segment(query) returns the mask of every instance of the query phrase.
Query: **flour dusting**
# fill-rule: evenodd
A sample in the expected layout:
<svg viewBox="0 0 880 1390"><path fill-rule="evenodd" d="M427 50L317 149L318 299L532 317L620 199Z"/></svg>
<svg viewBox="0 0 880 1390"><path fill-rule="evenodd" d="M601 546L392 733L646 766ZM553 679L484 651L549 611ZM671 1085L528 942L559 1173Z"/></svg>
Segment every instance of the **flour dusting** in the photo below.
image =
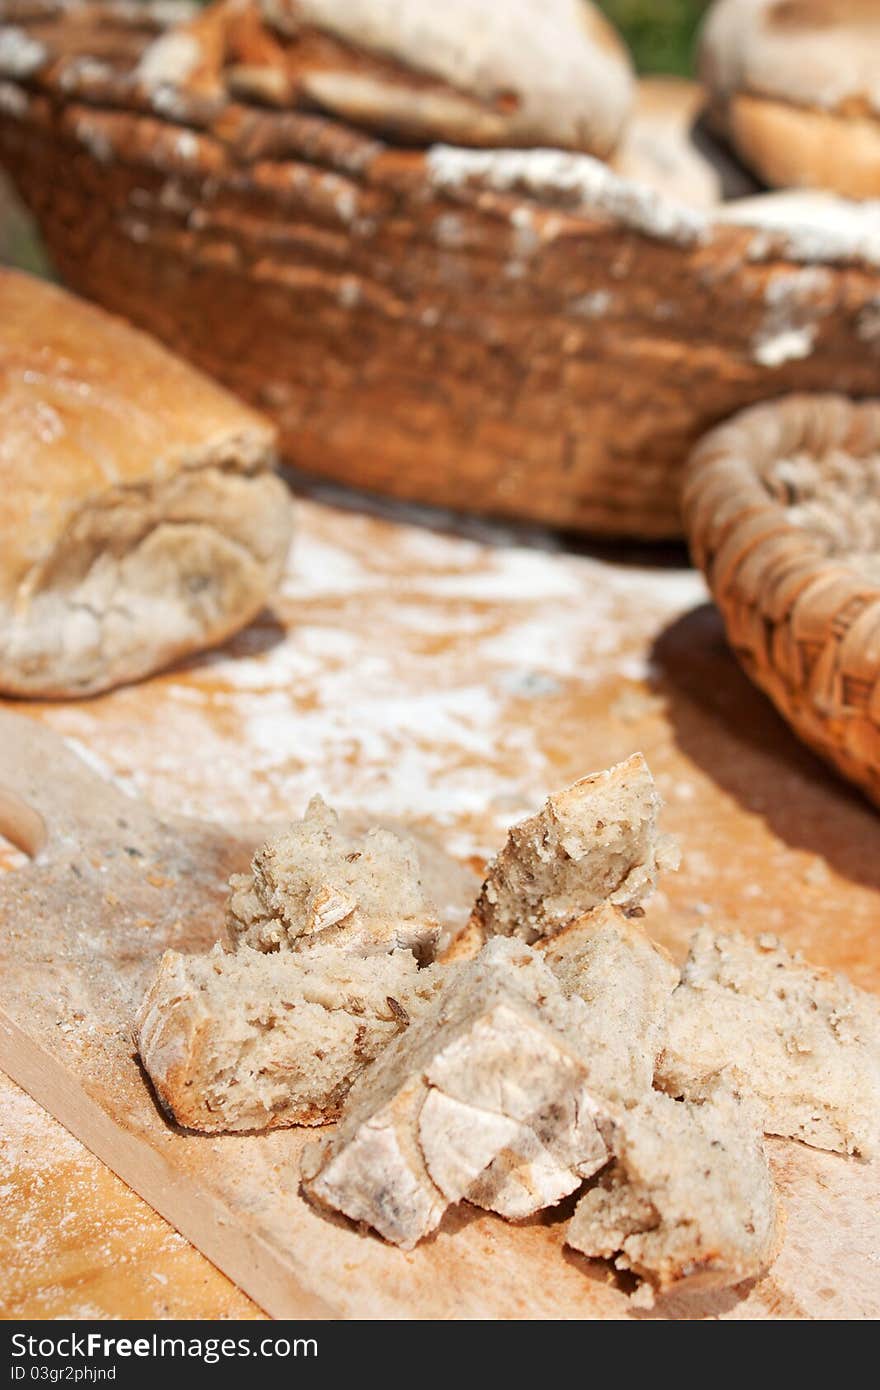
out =
<svg viewBox="0 0 880 1390"><path fill-rule="evenodd" d="M556 739L559 715L585 691L652 677L644 653L654 632L707 597L703 580L695 571L619 565L562 552L557 536L537 534L530 545L501 530L485 529L491 543L301 501L297 536L276 609L221 648L159 678L159 697L145 703L137 686L105 696L99 721L87 703L53 708L44 716L57 730L90 749L89 760L128 791L147 795L160 809L212 819L253 821L297 816L318 790L342 810L361 810L379 819L402 818L439 829L448 848L463 856L487 856L511 821L536 809L559 774L548 765L548 742ZM570 752L573 777L595 769L578 760L576 734Z"/></svg>

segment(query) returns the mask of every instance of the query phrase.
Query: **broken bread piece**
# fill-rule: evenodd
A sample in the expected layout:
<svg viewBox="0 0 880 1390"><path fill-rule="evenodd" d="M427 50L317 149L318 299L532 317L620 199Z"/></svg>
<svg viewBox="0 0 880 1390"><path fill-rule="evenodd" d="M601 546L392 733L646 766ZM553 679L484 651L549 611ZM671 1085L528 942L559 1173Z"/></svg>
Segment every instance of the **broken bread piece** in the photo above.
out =
<svg viewBox="0 0 880 1390"><path fill-rule="evenodd" d="M250 874L231 877L226 929L234 949L242 944L266 953L328 944L360 954L403 948L411 950L420 960L431 960L441 931L436 912L426 899L420 877L419 854L414 844L389 830L374 827L361 837L348 834L340 825L338 815L317 795L309 804L304 819L263 845L254 855Z"/></svg>
<svg viewBox="0 0 880 1390"><path fill-rule="evenodd" d="M448 982L405 1036L395 1040L352 1090L341 1125L332 1137L305 1150L302 1163L303 1188L312 1199L367 1224L391 1242L409 1250L434 1229L450 1203L465 1199L510 1218L523 1218L562 1199L608 1161L602 1130L606 1108L591 1086L588 1067L579 1047L586 1007L579 999L568 1000L540 956L522 943L501 939L490 942L474 961L446 968Z"/></svg>
<svg viewBox="0 0 880 1390"><path fill-rule="evenodd" d="M594 910L542 945L542 956L568 995L576 995L586 1004L584 1046L588 1054L591 1082L602 1095L628 1108L652 1088L655 1065L665 1043L668 1009L680 972L666 953L650 939L636 922L626 918L619 909L605 906Z"/></svg>
<svg viewBox="0 0 880 1390"><path fill-rule="evenodd" d="M765 1132L795 1138L820 1149L871 1156L880 1150L880 999L853 986L844 976L830 974L789 953L775 937L767 935L752 941L739 934L717 935L708 927L695 934L679 985L671 1000L666 1044L657 1070L657 1084L670 1093L698 1099L722 1072L738 1090L756 1097L763 1105Z"/></svg>
<svg viewBox="0 0 880 1390"><path fill-rule="evenodd" d="M609 1142L616 1159L582 1195L566 1233L566 1244L588 1256L613 1260L618 1269L631 1271L645 1281L640 1298L649 1303L653 1292L731 1286L760 1274L774 1258L779 1240L780 1220L760 1128L760 1111L721 1087L701 1103L681 1102L654 1092L637 1107L620 1116L610 1129Z"/></svg>
<svg viewBox="0 0 880 1390"><path fill-rule="evenodd" d="M656 834L660 800L644 756L636 754L618 765L584 778L549 799L536 815L512 827L505 845L490 866L472 915L469 934L482 941L494 935L516 936L529 943L552 935L601 904L612 904L632 913L653 889L658 869L678 867L678 849L669 838Z"/></svg>
<svg viewBox="0 0 880 1390"><path fill-rule="evenodd" d="M412 953L402 950L362 959L337 951L259 953L246 947L232 954L217 946L209 954L188 956L167 950L136 1018L136 1039L140 1057L164 1109L181 1126L204 1132L260 1130L279 1126L321 1124L336 1117L354 1079L431 1001L442 980L438 966L420 970Z"/></svg>

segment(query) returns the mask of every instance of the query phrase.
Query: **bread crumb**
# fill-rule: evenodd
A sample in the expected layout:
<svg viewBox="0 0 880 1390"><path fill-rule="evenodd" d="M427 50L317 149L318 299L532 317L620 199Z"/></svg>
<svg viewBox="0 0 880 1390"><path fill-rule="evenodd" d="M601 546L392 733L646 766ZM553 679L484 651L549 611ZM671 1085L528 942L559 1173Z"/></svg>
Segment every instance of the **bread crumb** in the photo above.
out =
<svg viewBox="0 0 880 1390"><path fill-rule="evenodd" d="M679 1102L655 1092L616 1120L608 1140L616 1158L581 1197L566 1234L566 1243L588 1256L614 1260L616 1268L635 1272L654 1292L730 1286L759 1275L776 1254L780 1227L775 1195L761 1137L758 1111L721 1087L700 1103ZM641 1301L651 1296L643 1288Z"/></svg>
<svg viewBox="0 0 880 1390"><path fill-rule="evenodd" d="M431 959L441 932L435 908L428 903L421 882L418 852L414 844L385 829L373 828L361 837L345 833L335 812L317 795L309 804L304 818L260 848L254 856L250 874L233 876L227 911L227 931L233 947L246 946L265 952L332 945L361 954L403 948L412 950L421 960Z"/></svg>
<svg viewBox="0 0 880 1390"><path fill-rule="evenodd" d="M135 1019L139 1054L164 1108L182 1126L204 1132L247 1131L299 1124L320 1124L337 1116L352 1081L431 999L440 982L437 967L420 970L412 953L401 950L362 959L334 949L264 954L245 946L233 954L217 946L209 954L185 956L168 950Z"/></svg>
<svg viewBox="0 0 880 1390"><path fill-rule="evenodd" d="M667 1042L657 1072L657 1084L673 1095L699 1098L722 1072L741 1093L756 1097L764 1107L766 1132L795 1138L820 1149L871 1156L880 1149L880 1001L839 975L832 975L789 953L774 935L765 932L754 943L741 935L716 935L707 926L694 935L680 984L672 998Z"/></svg>
<svg viewBox="0 0 880 1390"><path fill-rule="evenodd" d="M659 868L676 869L679 859L677 847L669 838L656 835L660 801L644 756L636 754L611 769L591 775L549 798L538 814L512 827L505 845L490 866L472 916L472 924L484 940L493 935L515 935L530 943L553 934L605 902L633 912L652 891Z"/></svg>
<svg viewBox="0 0 880 1390"><path fill-rule="evenodd" d="M588 1027L587 1008L580 999L568 999L539 955L521 942L496 938L471 962L446 969L447 983L418 1023L392 1044L353 1088L342 1124L331 1138L306 1150L302 1167L305 1192L315 1200L371 1226L391 1242L409 1250L437 1226L449 1204L464 1199L513 1219L521 1219L561 1200L608 1160L601 1128L606 1107L590 1082L589 1060L581 1046Z"/></svg>

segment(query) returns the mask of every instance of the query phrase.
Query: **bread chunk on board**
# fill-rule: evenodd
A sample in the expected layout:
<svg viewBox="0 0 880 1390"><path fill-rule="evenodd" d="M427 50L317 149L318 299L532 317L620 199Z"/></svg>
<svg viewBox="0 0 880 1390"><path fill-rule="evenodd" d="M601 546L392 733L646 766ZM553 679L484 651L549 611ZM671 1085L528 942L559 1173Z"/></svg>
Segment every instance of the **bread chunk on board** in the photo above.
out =
<svg viewBox="0 0 880 1390"><path fill-rule="evenodd" d="M359 837L344 830L336 813L317 795L310 803L303 819L262 846L253 857L251 873L232 877L226 927L233 947L243 945L265 952L331 946L360 955L406 947L423 960L431 958L441 931L435 908L427 901L421 881L418 851L414 843L387 829L374 828Z"/></svg>
<svg viewBox="0 0 880 1390"><path fill-rule="evenodd" d="M163 1108L182 1126L204 1132L258 1130L298 1124L321 1124L338 1117L343 1099L357 1076L428 1005L441 981L438 967L419 970L413 954L403 950L364 959L332 950L263 954L246 947L232 954L217 946L209 954L185 956L168 950L138 1012L135 1025L138 1050Z"/></svg>
<svg viewBox="0 0 880 1390"><path fill-rule="evenodd" d="M618 908L601 907L575 922L545 944L541 954L567 995L578 997L588 1007L580 1014L583 1049L588 1056L591 1081L602 1095L626 1107L651 1090L656 1062L664 1047L669 1005L680 975L675 965L635 921L628 920Z"/></svg>
<svg viewBox="0 0 880 1390"><path fill-rule="evenodd" d="M609 1159L603 1135L604 1105L590 1085L589 1068L581 1050L586 1008L580 1000L567 998L540 956L521 942L500 939L489 943L474 961L446 968L449 983L404 1038L397 1039L353 1089L340 1127L332 1137L305 1150L302 1169L305 1192L316 1201L369 1225L391 1242L409 1250L436 1227L449 1203L465 1199L509 1217L520 1219L560 1200Z"/></svg>
<svg viewBox="0 0 880 1390"><path fill-rule="evenodd" d="M470 935L479 941L494 935L516 936L529 943L554 934L599 905L611 904L633 912L653 889L658 870L678 867L678 850L671 838L658 835L657 823L661 802L644 756L638 753L610 769L589 775L549 799L536 815L512 827L503 848L490 866L471 919Z"/></svg>
<svg viewBox="0 0 880 1390"><path fill-rule="evenodd" d="M620 1113L607 1138L616 1158L581 1197L566 1234L567 1244L589 1256L610 1259L619 1267L643 1278L642 1299L649 1302L653 1292L730 1286L759 1275L775 1256L780 1233L780 1219L760 1128L760 1110L721 1087L702 1103L680 1102L654 1092L629 1111Z"/></svg>
<svg viewBox="0 0 880 1390"><path fill-rule="evenodd" d="M292 530L292 506L287 487L273 471L276 432L271 424L131 325L53 286L17 272L0 269L0 486L3 492L3 544L0 553L0 692L32 698L82 696L138 679L194 651L218 644L257 615L281 579Z"/></svg>
<svg viewBox="0 0 880 1390"><path fill-rule="evenodd" d="M503 7L478 0L447 0L433 4L418 0L263 0L263 12L287 45L288 70L297 72L298 104L315 105L354 124L396 135L407 143L444 139L468 145L547 145L585 149L605 156L618 141L632 101L632 74L629 56L618 35L591 0L505 0ZM320 61L310 63L308 39L321 34Z"/></svg>
<svg viewBox="0 0 880 1390"><path fill-rule="evenodd" d="M789 953L777 938L767 935L752 941L739 934L717 935L708 926L694 935L680 984L671 999L666 1043L658 1068L657 1083L672 1094L699 1099L721 1073L739 1090L761 1102L766 1132L796 1138L814 1147L869 1157L880 1151L880 999L855 987L841 975L832 975Z"/></svg>

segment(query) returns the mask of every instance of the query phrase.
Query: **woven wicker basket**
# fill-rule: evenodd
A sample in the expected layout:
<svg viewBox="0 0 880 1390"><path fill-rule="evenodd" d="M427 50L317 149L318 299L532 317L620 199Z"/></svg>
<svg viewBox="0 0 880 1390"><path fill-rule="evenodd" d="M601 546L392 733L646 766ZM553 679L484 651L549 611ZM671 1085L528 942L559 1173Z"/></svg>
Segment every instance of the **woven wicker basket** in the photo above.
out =
<svg viewBox="0 0 880 1390"><path fill-rule="evenodd" d="M793 396L746 410L710 434L698 445L689 463L684 492L684 513L695 562L702 568L722 614L733 649L750 677L767 693L793 728L807 743L880 805L880 402L855 403L836 395Z"/></svg>
<svg viewBox="0 0 880 1390"><path fill-rule="evenodd" d="M560 152L403 149L297 101L272 66L277 36L265 33L256 11L244 45L207 10L199 21L204 61L184 87L170 80L148 90L138 78L138 58L164 22L168 6L0 0L0 130L0 156L36 217L61 276L71 287L144 327L276 418L288 457L305 472L421 502L618 535L665 537L681 535L679 496L684 459L703 433L744 405L789 391L834 389L855 397L876 392L880 339L876 333L880 237L798 236L788 227L728 225L620 177L594 159Z"/></svg>

